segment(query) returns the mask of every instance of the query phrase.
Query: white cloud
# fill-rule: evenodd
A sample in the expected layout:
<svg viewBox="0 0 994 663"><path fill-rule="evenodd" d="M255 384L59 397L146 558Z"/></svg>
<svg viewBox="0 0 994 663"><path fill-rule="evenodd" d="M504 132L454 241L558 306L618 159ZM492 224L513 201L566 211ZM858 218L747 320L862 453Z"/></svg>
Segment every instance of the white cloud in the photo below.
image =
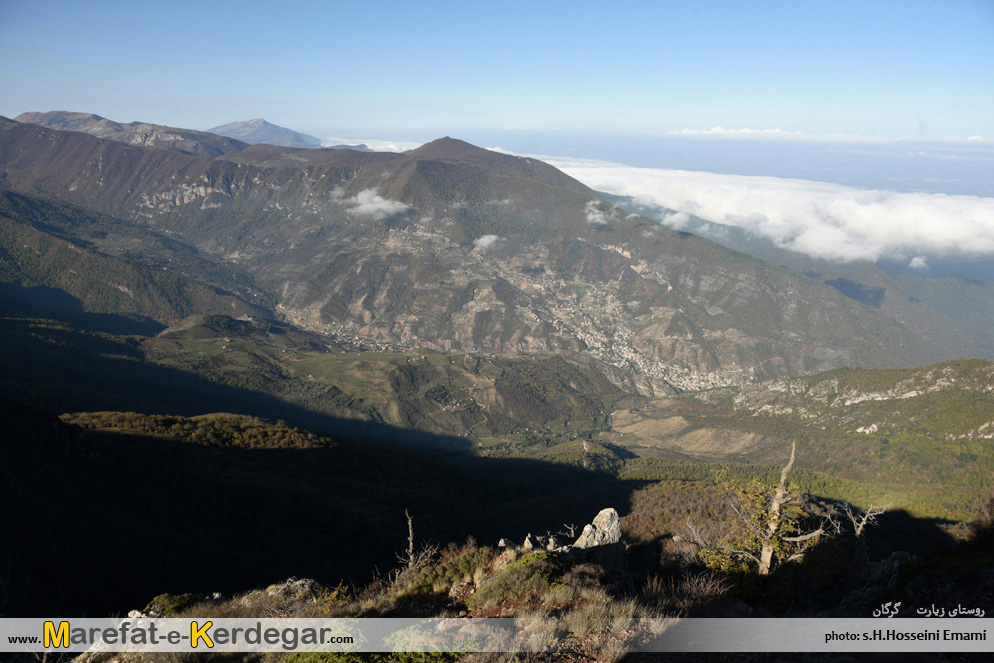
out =
<svg viewBox="0 0 994 663"><path fill-rule="evenodd" d="M491 234L487 234L473 240L474 249L486 250L493 247L499 242L500 238L499 236Z"/></svg>
<svg viewBox="0 0 994 663"><path fill-rule="evenodd" d="M604 212L598 209L598 203L595 201L589 201L586 205L585 209L586 213L586 219L588 223L602 225L608 223L608 219Z"/></svg>
<svg viewBox="0 0 994 663"><path fill-rule="evenodd" d="M369 149L379 152L402 152L418 148L423 144L422 142L402 141L394 141L378 139L347 138L343 137L322 137L321 142L322 146L349 145L366 145Z"/></svg>
<svg viewBox="0 0 994 663"><path fill-rule="evenodd" d="M380 196L376 188L361 190L355 197L345 198L344 203L349 206L348 213L354 216L367 215L377 221L381 221L391 216L404 212L410 208L400 201L393 201ZM333 197L341 190L337 188L331 192ZM338 193L338 199L342 199L342 193Z"/></svg>
<svg viewBox="0 0 994 663"><path fill-rule="evenodd" d="M547 162L595 189L609 193L637 197L638 204L650 204L680 213L692 214L712 222L738 226L768 238L783 247L817 257L845 261L910 255L979 256L994 255L994 198L985 197L859 189L838 184L783 178L728 175L686 171L640 168L602 161L541 157ZM663 221L673 228L685 218L674 214Z"/></svg>
<svg viewBox="0 0 994 663"><path fill-rule="evenodd" d="M927 263L927 257L920 255L913 258L909 263L908 267L915 269L926 269L930 266Z"/></svg>
<svg viewBox="0 0 994 663"><path fill-rule="evenodd" d="M671 212L664 215L661 220L663 224L673 229L678 230L683 229L690 222L690 215L686 212Z"/></svg>
<svg viewBox="0 0 994 663"><path fill-rule="evenodd" d="M714 238L725 238L728 234L728 226L724 225L714 225L707 223L699 228L700 233L706 236Z"/></svg>

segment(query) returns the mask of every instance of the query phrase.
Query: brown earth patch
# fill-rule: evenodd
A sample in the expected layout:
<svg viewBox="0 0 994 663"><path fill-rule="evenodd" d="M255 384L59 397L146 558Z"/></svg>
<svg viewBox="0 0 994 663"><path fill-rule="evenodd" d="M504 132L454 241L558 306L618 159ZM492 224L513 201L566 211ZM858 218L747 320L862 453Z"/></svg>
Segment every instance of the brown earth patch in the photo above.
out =
<svg viewBox="0 0 994 663"><path fill-rule="evenodd" d="M671 447L688 454L703 457L717 458L749 454L764 445L767 440L765 436L732 429L723 429L704 428L693 430L668 441Z"/></svg>

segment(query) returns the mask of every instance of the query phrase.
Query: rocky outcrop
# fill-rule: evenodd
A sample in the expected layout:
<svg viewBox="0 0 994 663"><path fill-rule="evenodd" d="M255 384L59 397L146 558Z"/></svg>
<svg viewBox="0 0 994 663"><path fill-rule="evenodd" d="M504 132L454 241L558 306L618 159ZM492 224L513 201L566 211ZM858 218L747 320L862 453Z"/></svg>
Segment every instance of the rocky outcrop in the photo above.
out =
<svg viewBox="0 0 994 663"><path fill-rule="evenodd" d="M613 508L605 508L598 513L590 524L586 525L577 540L572 544L563 545L557 536L534 536L529 533L520 547L515 545L510 539L501 538L498 547L504 550L516 550L527 553L542 550L555 553L566 559L598 564L608 569L622 569L625 565L625 546L621 539L620 518L618 512Z"/></svg>
<svg viewBox="0 0 994 663"><path fill-rule="evenodd" d="M591 524L586 525L580 536L572 547L585 549L614 544L620 542L620 519L616 510L612 508L606 508L599 512Z"/></svg>
<svg viewBox="0 0 994 663"><path fill-rule="evenodd" d="M128 614L128 618L164 618L175 617L184 611L194 606L208 604L219 604L227 599L220 592L207 593L167 594L156 595L143 610L131 610Z"/></svg>
<svg viewBox="0 0 994 663"><path fill-rule="evenodd" d="M878 606L886 592L894 590L899 578L899 571L902 565L915 562L916 557L904 551L896 551L885 560L869 563L866 569L866 584L844 597L840 604L840 609L847 614L869 615L874 607Z"/></svg>
<svg viewBox="0 0 994 663"><path fill-rule="evenodd" d="M295 603L304 603L315 600L323 586L314 579L299 579L292 577L285 581L252 591L234 600L229 605L246 614L256 614L264 607L284 606ZM188 610L197 606L223 603L227 600L225 596L218 592L211 593L164 594L157 596L142 610L132 610L127 614L130 619L176 617Z"/></svg>
<svg viewBox="0 0 994 663"><path fill-rule="evenodd" d="M616 510L612 508L606 508L599 512L591 524L586 525L580 536L570 549L570 554L573 558L598 564L607 568L616 569L624 566L625 558L625 547L621 540L620 519Z"/></svg>

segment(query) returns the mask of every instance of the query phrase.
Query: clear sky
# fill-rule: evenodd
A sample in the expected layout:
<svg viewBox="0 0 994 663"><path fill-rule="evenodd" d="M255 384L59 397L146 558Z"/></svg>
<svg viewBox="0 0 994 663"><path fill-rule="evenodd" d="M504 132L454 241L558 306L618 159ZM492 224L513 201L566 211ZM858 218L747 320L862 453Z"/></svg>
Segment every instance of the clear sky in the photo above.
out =
<svg viewBox="0 0 994 663"><path fill-rule="evenodd" d="M25 111L70 110L92 112L123 122L138 120L200 129L257 116L316 136L373 136L419 139L489 130L562 131L662 135L683 130L781 130L788 133L936 137L994 136L994 0L809 1L547 2L410 2L116 2L0 0L0 114L11 117Z"/></svg>

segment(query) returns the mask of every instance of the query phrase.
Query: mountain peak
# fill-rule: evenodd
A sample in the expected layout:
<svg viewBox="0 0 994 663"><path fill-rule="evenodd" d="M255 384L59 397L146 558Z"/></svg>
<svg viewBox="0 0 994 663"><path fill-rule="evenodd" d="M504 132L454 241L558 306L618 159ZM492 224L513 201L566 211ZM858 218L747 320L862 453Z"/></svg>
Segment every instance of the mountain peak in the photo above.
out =
<svg viewBox="0 0 994 663"><path fill-rule="evenodd" d="M49 128L60 130L79 131L105 137L115 133L119 133L124 130L121 124L92 113L64 111L50 111L48 112L25 112L18 116L15 121L40 125Z"/></svg>
<svg viewBox="0 0 994 663"><path fill-rule="evenodd" d="M279 146L303 148L311 148L320 147L321 143L320 139L304 134L270 123L262 118L254 118L249 120L234 122L209 129L209 132L233 138L252 144L262 143Z"/></svg>
<svg viewBox="0 0 994 663"><path fill-rule="evenodd" d="M405 153L420 158L433 158L437 159L477 157L494 153L464 141L446 136L432 141Z"/></svg>

